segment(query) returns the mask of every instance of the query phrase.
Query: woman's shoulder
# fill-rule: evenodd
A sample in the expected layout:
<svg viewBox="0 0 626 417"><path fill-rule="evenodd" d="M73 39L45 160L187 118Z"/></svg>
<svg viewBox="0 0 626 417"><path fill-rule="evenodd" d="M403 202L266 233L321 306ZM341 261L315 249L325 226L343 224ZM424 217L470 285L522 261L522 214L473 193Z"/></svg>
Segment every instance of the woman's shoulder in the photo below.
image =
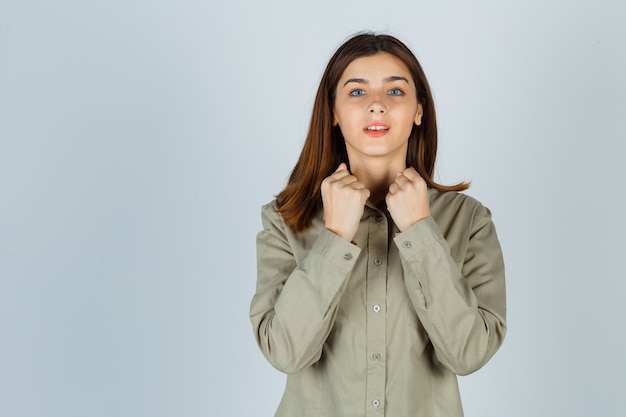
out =
<svg viewBox="0 0 626 417"><path fill-rule="evenodd" d="M277 199L274 199L266 203L261 206L261 214L263 221L270 221L273 223L283 223L283 219L279 212L279 207Z"/></svg>
<svg viewBox="0 0 626 417"><path fill-rule="evenodd" d="M439 227L450 247L451 254L460 266L465 258L470 240L481 230L488 231L481 234L483 236L487 235L491 236L490 230L494 230L490 210L474 197L460 192L449 191L443 192L434 190L429 192L431 215Z"/></svg>
<svg viewBox="0 0 626 417"><path fill-rule="evenodd" d="M436 218L460 219L469 219L473 218L477 215L490 216L490 211L477 199L465 193L453 191L441 191L430 188L428 192L429 196L429 202L432 215Z"/></svg>
<svg viewBox="0 0 626 417"><path fill-rule="evenodd" d="M277 199L274 199L261 206L261 215L265 226L266 222L270 222L279 228L292 231L291 227L287 226L287 225L280 212L280 206ZM323 221L323 210L320 209L313 217L311 226L306 230L313 228L313 229L318 228L320 222Z"/></svg>
<svg viewBox="0 0 626 417"><path fill-rule="evenodd" d="M261 206L261 211L265 213L266 212L273 212L277 213L278 207L278 202L276 198L274 198L274 199L266 203Z"/></svg>
<svg viewBox="0 0 626 417"><path fill-rule="evenodd" d="M266 218L271 219L278 222L285 223L283 218L280 212L280 206L276 198L261 206L261 212L263 217ZM323 212L322 208L319 208L312 218L312 222L311 226L314 227L321 221L323 221Z"/></svg>

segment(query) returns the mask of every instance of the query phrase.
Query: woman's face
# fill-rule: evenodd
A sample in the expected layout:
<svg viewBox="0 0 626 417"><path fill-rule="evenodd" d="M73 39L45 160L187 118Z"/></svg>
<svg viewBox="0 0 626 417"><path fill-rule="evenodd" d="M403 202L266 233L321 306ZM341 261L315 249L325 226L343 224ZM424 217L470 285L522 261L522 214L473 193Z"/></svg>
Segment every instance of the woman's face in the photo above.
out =
<svg viewBox="0 0 626 417"><path fill-rule="evenodd" d="M399 59L388 53L379 53L374 55L356 59L349 64L336 86L336 94L333 124L339 126L344 137L350 163L366 163L373 158L388 158L389 162L406 160L407 146L410 133L414 124L420 125L423 111L422 105L417 102L415 84L407 68Z"/></svg>

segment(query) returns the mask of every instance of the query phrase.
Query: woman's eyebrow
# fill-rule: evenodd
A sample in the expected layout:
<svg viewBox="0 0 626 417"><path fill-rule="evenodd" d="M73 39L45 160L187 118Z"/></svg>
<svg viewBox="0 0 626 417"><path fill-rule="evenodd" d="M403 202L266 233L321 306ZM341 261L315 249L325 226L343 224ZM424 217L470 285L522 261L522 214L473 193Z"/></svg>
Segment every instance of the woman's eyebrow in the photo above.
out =
<svg viewBox="0 0 626 417"><path fill-rule="evenodd" d="M405 77L401 76L391 76L386 78L382 81L385 83L388 83L396 81L404 81L408 84L409 84L409 80ZM348 80L344 83L344 87L351 82L363 84L369 84L369 81L366 80L361 78L352 78Z"/></svg>
<svg viewBox="0 0 626 417"><path fill-rule="evenodd" d="M385 77L384 82L387 83L397 81L404 81L408 84L409 84L409 80L405 77L401 76L391 76L386 78Z"/></svg>
<svg viewBox="0 0 626 417"><path fill-rule="evenodd" d="M365 84L369 84L369 81L359 78L350 78L352 79L348 79L344 84L344 88L348 83L354 82L355 83Z"/></svg>

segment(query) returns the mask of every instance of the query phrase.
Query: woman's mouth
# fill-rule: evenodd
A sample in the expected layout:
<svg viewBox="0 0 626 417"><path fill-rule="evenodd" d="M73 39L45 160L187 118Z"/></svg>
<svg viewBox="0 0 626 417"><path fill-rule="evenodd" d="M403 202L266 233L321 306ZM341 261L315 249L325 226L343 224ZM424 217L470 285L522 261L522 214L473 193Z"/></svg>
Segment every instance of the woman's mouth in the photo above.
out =
<svg viewBox="0 0 626 417"><path fill-rule="evenodd" d="M364 130L365 134L371 137L375 138L380 137L386 134L390 130L391 126L384 122L380 121L374 121L365 125Z"/></svg>

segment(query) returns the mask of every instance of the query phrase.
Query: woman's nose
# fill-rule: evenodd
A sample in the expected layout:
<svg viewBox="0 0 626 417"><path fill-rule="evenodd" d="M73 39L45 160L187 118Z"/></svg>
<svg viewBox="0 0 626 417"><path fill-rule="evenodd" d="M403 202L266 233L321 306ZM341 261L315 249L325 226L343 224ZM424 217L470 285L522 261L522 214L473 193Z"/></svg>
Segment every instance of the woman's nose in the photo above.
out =
<svg viewBox="0 0 626 417"><path fill-rule="evenodd" d="M375 114L384 114L386 110L385 104L384 103L379 96L375 96L370 104L368 109L370 113Z"/></svg>

